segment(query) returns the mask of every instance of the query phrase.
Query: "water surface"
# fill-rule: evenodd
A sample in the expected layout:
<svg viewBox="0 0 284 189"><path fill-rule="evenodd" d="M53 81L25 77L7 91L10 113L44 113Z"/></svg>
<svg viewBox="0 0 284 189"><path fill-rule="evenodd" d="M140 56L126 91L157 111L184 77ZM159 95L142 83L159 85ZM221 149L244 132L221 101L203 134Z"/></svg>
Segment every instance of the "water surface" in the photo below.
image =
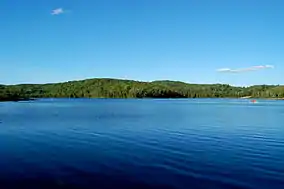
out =
<svg viewBox="0 0 284 189"><path fill-rule="evenodd" d="M26 102L10 102L0 103L0 188L92 188L136 188L168 188L187 189L192 188L221 189L225 188L264 189L284 189L284 101L259 100L255 105L246 99L126 99L41 99L36 101Z"/></svg>

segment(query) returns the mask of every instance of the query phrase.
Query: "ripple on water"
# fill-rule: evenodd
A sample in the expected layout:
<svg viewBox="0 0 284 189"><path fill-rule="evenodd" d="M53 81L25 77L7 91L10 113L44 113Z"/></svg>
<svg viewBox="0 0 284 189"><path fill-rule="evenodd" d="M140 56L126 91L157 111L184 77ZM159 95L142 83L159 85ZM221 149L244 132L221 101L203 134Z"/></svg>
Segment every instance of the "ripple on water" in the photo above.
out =
<svg viewBox="0 0 284 189"><path fill-rule="evenodd" d="M47 100L22 103L14 103L0 104L0 119L1 123L0 138L0 150L2 154L0 158L0 186L10 186L17 181L17 187L22 186L42 188L46 186L53 188L67 187L92 188L97 187L106 188L219 188L278 189L283 188L284 168L284 137L281 116L284 112L284 107L276 102L260 101L258 105L246 103L247 101L226 99L160 100L63 100Z"/></svg>

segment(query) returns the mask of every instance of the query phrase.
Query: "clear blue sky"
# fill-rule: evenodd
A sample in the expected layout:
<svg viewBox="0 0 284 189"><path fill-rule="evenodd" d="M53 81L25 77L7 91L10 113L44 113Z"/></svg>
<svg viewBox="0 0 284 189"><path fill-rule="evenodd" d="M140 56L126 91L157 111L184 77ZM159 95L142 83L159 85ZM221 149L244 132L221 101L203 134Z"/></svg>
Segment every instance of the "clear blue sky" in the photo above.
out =
<svg viewBox="0 0 284 189"><path fill-rule="evenodd" d="M0 33L0 83L8 84L23 83L39 83L65 81L69 80L100 77L123 78L148 81L165 79L174 80L179 80L192 83L228 83L234 85L273 84L284 84L283 76L284 70L284 23L283 0L183 0L51 0L0 0L0 6L1 28ZM244 68L267 64L274 65L274 69L268 69L234 74L217 72L216 69L223 68ZM63 8L63 14L51 15L51 11L57 8Z"/></svg>

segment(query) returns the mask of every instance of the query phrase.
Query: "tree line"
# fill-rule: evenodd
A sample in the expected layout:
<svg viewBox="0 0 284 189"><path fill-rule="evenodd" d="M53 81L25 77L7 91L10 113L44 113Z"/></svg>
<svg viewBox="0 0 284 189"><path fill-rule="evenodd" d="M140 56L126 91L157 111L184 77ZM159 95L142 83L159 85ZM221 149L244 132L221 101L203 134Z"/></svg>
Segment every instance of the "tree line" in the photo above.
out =
<svg viewBox="0 0 284 189"><path fill-rule="evenodd" d="M274 85L259 85L247 87L236 87L225 84L189 84L184 82L163 80L164 81L143 82L139 81L104 78L100 79L91 79L76 81L72 81L60 83L42 84L30 84L8 85L0 85L0 100L5 101L35 98L237 98L246 96L250 96L256 98L284 98L284 86Z"/></svg>

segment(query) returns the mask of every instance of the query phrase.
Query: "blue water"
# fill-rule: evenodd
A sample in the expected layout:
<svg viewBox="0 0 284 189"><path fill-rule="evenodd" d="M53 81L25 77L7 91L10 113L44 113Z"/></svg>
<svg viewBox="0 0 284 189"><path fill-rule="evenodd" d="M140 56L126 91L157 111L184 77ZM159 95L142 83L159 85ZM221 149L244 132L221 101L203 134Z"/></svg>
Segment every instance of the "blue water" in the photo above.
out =
<svg viewBox="0 0 284 189"><path fill-rule="evenodd" d="M13 188L53 188L90 188L137 189L142 188L211 189L284 189L284 101L277 101L261 100L254 104L245 99L183 99L179 100L127 99L41 99L33 102L10 102L0 103L0 189Z"/></svg>

